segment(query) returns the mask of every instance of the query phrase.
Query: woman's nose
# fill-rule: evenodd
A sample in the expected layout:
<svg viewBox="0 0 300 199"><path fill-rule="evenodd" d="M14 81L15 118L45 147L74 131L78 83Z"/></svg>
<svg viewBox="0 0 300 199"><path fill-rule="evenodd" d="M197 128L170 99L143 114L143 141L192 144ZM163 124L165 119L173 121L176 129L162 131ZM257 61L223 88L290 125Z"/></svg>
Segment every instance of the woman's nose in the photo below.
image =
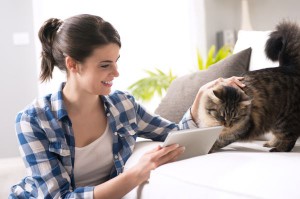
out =
<svg viewBox="0 0 300 199"><path fill-rule="evenodd" d="M115 64L115 66L113 68L112 75L113 73L114 77L118 77L119 75L117 64Z"/></svg>

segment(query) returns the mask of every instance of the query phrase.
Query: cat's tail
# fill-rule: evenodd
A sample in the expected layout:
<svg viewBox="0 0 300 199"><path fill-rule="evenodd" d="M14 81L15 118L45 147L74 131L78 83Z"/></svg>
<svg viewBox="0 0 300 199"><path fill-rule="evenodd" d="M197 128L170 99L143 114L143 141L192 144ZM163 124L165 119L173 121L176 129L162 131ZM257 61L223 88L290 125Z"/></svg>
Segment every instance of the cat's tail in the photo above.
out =
<svg viewBox="0 0 300 199"><path fill-rule="evenodd" d="M300 26L295 23L294 23L287 21L283 21L277 25L276 30L271 33L269 38L266 43L265 48L265 52L268 58L272 60L273 61L279 61L279 66L285 66L294 65L299 66L299 71L300 69Z"/></svg>

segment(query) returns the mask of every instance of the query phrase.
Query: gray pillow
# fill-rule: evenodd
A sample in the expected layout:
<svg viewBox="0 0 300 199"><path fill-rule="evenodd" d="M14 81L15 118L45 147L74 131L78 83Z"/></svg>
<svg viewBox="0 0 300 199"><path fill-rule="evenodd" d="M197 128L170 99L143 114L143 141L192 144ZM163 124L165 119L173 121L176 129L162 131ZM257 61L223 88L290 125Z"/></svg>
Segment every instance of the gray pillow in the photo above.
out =
<svg viewBox="0 0 300 199"><path fill-rule="evenodd" d="M166 95L162 100L157 108L156 107L155 113L163 117L164 118L177 123L181 120L184 114L192 104L197 93L200 87L208 82L216 79L220 77L227 78L233 76L238 76L249 70L248 69L250 60L251 52L251 47L238 53L232 55L220 61L215 64L210 66L207 70L199 71L176 78L171 84L167 91Z"/></svg>

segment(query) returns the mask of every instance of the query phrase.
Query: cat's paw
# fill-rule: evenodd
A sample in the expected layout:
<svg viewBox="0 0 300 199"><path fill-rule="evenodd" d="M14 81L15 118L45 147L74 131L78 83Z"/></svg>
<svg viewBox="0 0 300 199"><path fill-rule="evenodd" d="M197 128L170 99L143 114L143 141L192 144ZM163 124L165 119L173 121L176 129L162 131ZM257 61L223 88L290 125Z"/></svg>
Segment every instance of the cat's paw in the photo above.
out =
<svg viewBox="0 0 300 199"><path fill-rule="evenodd" d="M273 147L275 148L272 148L268 151L271 152L280 152L277 148Z"/></svg>
<svg viewBox="0 0 300 199"><path fill-rule="evenodd" d="M272 148L276 147L276 144L274 142L270 141L266 142L265 142L263 146L265 147Z"/></svg>
<svg viewBox="0 0 300 199"><path fill-rule="evenodd" d="M216 150L212 149L207 153L210 154L216 152Z"/></svg>
<svg viewBox="0 0 300 199"><path fill-rule="evenodd" d="M270 142L266 142L262 145L265 147L269 147L268 148L274 147Z"/></svg>

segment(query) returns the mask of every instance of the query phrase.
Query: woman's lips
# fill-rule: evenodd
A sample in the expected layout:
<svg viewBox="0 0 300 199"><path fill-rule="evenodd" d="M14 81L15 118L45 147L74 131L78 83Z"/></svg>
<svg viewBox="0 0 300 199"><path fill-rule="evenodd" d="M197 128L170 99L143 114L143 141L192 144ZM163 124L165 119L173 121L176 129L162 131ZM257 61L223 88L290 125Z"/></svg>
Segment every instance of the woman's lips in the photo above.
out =
<svg viewBox="0 0 300 199"><path fill-rule="evenodd" d="M111 87L113 84L113 82L111 81L102 81L100 82L106 86Z"/></svg>

